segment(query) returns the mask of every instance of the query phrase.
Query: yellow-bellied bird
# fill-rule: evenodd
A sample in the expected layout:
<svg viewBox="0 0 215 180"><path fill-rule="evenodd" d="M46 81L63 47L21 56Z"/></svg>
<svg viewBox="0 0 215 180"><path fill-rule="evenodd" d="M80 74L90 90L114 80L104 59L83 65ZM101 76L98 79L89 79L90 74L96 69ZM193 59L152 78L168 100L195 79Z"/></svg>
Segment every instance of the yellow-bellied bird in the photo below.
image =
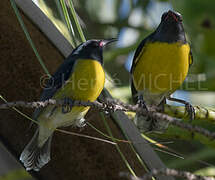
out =
<svg viewBox="0 0 215 180"><path fill-rule="evenodd" d="M41 96L41 101L49 99L61 99L66 97L75 100L91 101L95 101L100 94L103 89L105 80L105 74L103 68L103 47L108 44L116 40L117 39L111 39L107 40L89 40L81 44L76 48L73 51L63 63L49 80ZM39 171L41 167L48 163L50 159L50 153L51 141L54 130L59 127L63 127L73 125L77 125L82 126L84 121L84 117L88 111L90 107L76 106L71 107L70 111L66 113L62 113L62 107L47 106L43 109L36 109L32 118L38 120L39 126L36 132L31 140L27 145L21 154L20 159L23 163L27 171L28 170L32 170Z"/></svg>
<svg viewBox="0 0 215 180"><path fill-rule="evenodd" d="M131 70L131 74L132 78L131 83L131 89L132 93L133 101L143 107L152 106L163 107L167 99L185 104L186 109L189 114L191 119L195 118L194 117L195 113L194 109L189 103L182 100L169 97L175 90L179 88L185 79L188 73L189 68L193 61L191 49L186 39L184 30L182 22L182 16L178 12L170 11L163 13L160 23L156 30L142 41L138 47L135 53ZM142 132L151 131L160 131L165 125L158 121L149 117L144 117L137 114L135 118L135 122L137 126Z"/></svg>

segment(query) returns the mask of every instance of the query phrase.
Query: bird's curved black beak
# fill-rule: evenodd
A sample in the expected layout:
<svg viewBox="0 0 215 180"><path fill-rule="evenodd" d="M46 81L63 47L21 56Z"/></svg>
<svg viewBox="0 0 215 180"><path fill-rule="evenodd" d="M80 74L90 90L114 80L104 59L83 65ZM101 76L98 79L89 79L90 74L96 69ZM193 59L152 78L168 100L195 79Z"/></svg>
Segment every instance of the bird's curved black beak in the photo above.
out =
<svg viewBox="0 0 215 180"><path fill-rule="evenodd" d="M105 46L113 42L115 42L119 39L115 38L110 38L112 39L105 39L100 41L100 46L104 47Z"/></svg>

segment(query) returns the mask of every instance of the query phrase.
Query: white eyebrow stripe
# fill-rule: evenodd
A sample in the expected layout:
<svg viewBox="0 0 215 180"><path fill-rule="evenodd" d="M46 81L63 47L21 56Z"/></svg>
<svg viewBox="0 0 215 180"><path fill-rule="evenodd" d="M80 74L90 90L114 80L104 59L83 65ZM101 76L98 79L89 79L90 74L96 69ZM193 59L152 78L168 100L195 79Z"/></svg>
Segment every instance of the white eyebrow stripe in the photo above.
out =
<svg viewBox="0 0 215 180"><path fill-rule="evenodd" d="M78 47L74 53L74 54L78 54L82 49L84 45L83 43L82 45Z"/></svg>
<svg viewBox="0 0 215 180"><path fill-rule="evenodd" d="M84 47L91 43L93 41L99 41L97 40L88 40L88 41L84 43L77 48L73 54L78 54L83 48Z"/></svg>

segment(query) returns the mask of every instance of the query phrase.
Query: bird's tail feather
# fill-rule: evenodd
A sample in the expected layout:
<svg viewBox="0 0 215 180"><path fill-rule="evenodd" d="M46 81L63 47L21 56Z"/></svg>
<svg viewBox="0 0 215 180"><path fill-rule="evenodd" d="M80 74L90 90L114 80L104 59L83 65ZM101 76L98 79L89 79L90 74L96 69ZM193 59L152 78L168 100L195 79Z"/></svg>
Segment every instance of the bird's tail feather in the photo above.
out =
<svg viewBox="0 0 215 180"><path fill-rule="evenodd" d="M43 166L49 162L50 158L51 142L52 137L51 135L42 147L39 147L38 144L38 140L39 130L37 130L30 142L27 145L21 154L20 159L20 160L24 165L27 171L33 170L35 171L39 171Z"/></svg>
<svg viewBox="0 0 215 180"><path fill-rule="evenodd" d="M140 115L136 115L134 119L134 122L137 127L141 133L164 133L164 132L168 127L169 123L165 121L154 119L153 119L149 117Z"/></svg>

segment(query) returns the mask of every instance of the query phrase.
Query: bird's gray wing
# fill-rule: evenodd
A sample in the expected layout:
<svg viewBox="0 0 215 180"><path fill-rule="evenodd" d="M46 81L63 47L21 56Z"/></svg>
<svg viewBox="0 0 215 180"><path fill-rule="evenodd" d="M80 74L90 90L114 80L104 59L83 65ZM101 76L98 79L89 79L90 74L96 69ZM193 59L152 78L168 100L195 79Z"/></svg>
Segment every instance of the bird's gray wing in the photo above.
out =
<svg viewBox="0 0 215 180"><path fill-rule="evenodd" d="M48 81L45 86L43 91L40 97L40 101L44 101L52 98L56 91L60 89L65 82L67 81L70 76L70 75L72 72L73 67L78 57L76 56L78 55L73 55L73 53L71 53L64 61L60 67L57 70L54 74ZM32 119L37 119L43 108L38 108L34 111Z"/></svg>
<svg viewBox="0 0 215 180"><path fill-rule="evenodd" d="M193 57L192 50L190 48L189 59L189 66L190 68L193 63Z"/></svg>
<svg viewBox="0 0 215 180"><path fill-rule="evenodd" d="M137 57L138 59L138 57L142 51L147 41L151 39L149 38L153 35L152 34L150 35L142 41L136 50L134 56L130 72L132 76L134 68L138 62ZM134 85L133 78L131 78L131 85L132 99L135 104L137 103L138 99L138 93Z"/></svg>

